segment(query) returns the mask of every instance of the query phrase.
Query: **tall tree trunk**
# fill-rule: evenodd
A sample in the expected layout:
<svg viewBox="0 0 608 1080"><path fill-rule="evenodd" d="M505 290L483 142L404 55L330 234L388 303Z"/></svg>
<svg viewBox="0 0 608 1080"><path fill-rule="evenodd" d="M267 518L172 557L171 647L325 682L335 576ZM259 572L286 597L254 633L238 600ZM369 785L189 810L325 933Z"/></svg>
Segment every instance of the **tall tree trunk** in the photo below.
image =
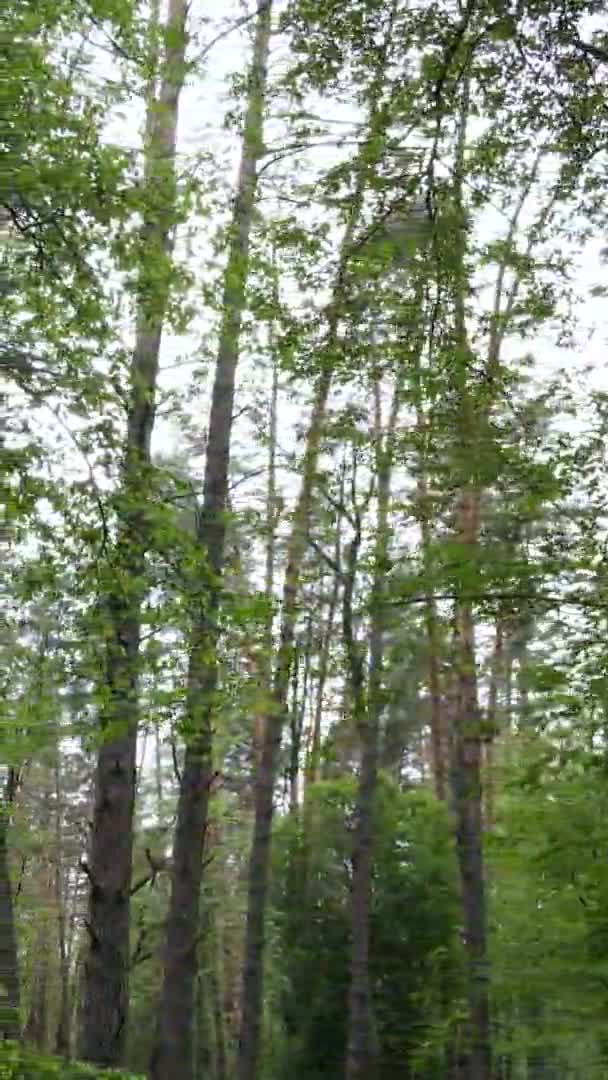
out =
<svg viewBox="0 0 608 1080"><path fill-rule="evenodd" d="M303 643L302 678L301 689L296 682L292 709L290 711L290 746L288 770L289 792L289 808L291 813L297 813L299 805L299 784L301 751L305 721L306 707L308 702L312 648L313 619L311 614L308 620L305 639ZM296 662L295 669L296 676L299 670Z"/></svg>
<svg viewBox="0 0 608 1080"><path fill-rule="evenodd" d="M374 823L374 802L376 797L380 725L383 708L383 689L385 590L389 553L389 514L394 432L396 426L400 401L400 383L396 384L387 433L383 435L379 384L376 380L374 420L375 466L377 489L377 514L374 565L370 602L369 661L369 684L366 701L363 683L362 663L352 633L352 599L360 530L356 533L351 550L351 563L344 586L343 628L350 665L355 715L361 745L361 759L356 814L357 825L355 834L352 863L353 869L351 900L351 970L345 1080L372 1080L378 1069L378 1048L369 971L370 926Z"/></svg>
<svg viewBox="0 0 608 1080"><path fill-rule="evenodd" d="M20 981L14 906L8 854L8 833L11 809L18 785L18 776L14 769L10 767L0 811L0 1011L0 1039L15 1040L19 1038L20 1030Z"/></svg>
<svg viewBox="0 0 608 1080"><path fill-rule="evenodd" d="M268 470L266 500L265 596L268 607L265 628L262 661L260 665L260 682L262 690L261 701L271 692L274 615L274 593L276 550L276 534L278 522L277 499L277 471L276 464L279 390L279 363L275 346L274 323L269 325L269 347L272 364L272 377L269 407ZM255 768L259 767L263 742L266 708L261 704L254 719L254 731L253 740ZM278 286L275 279L273 290L275 307L278 307Z"/></svg>
<svg viewBox="0 0 608 1080"><path fill-rule="evenodd" d="M437 797L443 803L447 797L449 742L442 690L439 622L434 592L432 548L433 537L431 500L429 494L428 478L429 424L424 405L425 399L422 356L424 340L419 329L411 356L415 401L417 450L416 515L419 522L424 580L424 620L426 635L428 689L430 702L430 731L432 776ZM419 309L422 309L423 297L419 284L416 290Z"/></svg>
<svg viewBox="0 0 608 1080"><path fill-rule="evenodd" d="M364 660L353 630L353 599L357 562L361 538L361 523L357 521L355 534L349 546L343 593L343 632L349 670L352 712L360 743L361 758L356 813L357 824L352 856L351 921L351 967L345 1072L346 1080L373 1080L378 1066L371 987L369 976L369 920L371 893L371 873L373 853L373 806L376 788L378 743L376 721L366 699Z"/></svg>
<svg viewBox="0 0 608 1080"><path fill-rule="evenodd" d="M122 486L118 501L119 533L115 564L109 569L108 589L104 601L107 624L106 668L104 686L105 701L100 714L101 743L96 762L95 799L89 861L84 867L90 882L88 921L89 945L85 962L81 1058L105 1067L123 1063L127 1030L131 883L138 716L138 672L140 656L141 610L145 595L145 562L146 540L145 506L161 338L169 291L170 264L173 247L175 198L175 158L179 99L185 70L187 0L170 0L166 33L166 47L158 95L149 99L146 127L144 186L148 203L141 233L141 264L136 317L136 340L131 365L131 385Z"/></svg>
<svg viewBox="0 0 608 1080"><path fill-rule="evenodd" d="M333 568L332 572L331 589L327 602L327 610L319 650L318 673L309 750L306 763L304 801L304 837L307 844L312 839L311 833L313 822L309 814L309 801L306 796L309 787L322 779L322 725L325 702L325 690L330 671L331 650L334 634L334 625L337 612L341 586L342 540L343 509L344 503L346 469L343 462L341 469L334 526L334 545L332 557Z"/></svg>
<svg viewBox="0 0 608 1080"><path fill-rule="evenodd" d="M504 629L502 616L499 612L496 618L494 648L492 653L486 722L486 732L484 760L484 824L486 828L491 828L494 823L494 790L495 786L494 767L494 741L501 728L500 719L501 705L504 698Z"/></svg>
<svg viewBox="0 0 608 1080"><path fill-rule="evenodd" d="M41 922L34 944L35 954L33 959L32 984L32 997L28 1017L23 1032L23 1038L25 1042L33 1046L40 1052L48 1051L50 960L52 953L52 947L48 911L44 910L38 914Z"/></svg>
<svg viewBox="0 0 608 1080"><path fill-rule="evenodd" d="M61 777L60 754L60 746L58 741L53 765L55 792L54 821L55 841L54 892L56 910L59 958L60 1001L55 1038L55 1052L62 1057L69 1057L71 1046L70 966L67 930L62 817L64 806Z"/></svg>
<svg viewBox="0 0 608 1080"><path fill-rule="evenodd" d="M49 993L52 977L53 941L52 928L55 896L54 881L53 853L52 848L50 852L40 853L36 872L37 886L37 903L36 928L31 947L32 954L31 976L31 993L28 1013L22 1034L24 1041L43 1053L49 1051ZM53 814L53 776L48 760L43 762L37 785L41 797L39 821L43 828L51 826ZM39 695L39 705L43 708L45 687L44 662L48 648L48 635L44 635L42 644Z"/></svg>
<svg viewBox="0 0 608 1080"><path fill-rule="evenodd" d="M238 363L242 320L245 305L251 231L255 206L259 161L263 151L263 123L271 26L271 0L259 7L251 71L249 97L223 293L223 317L212 396L202 506L196 531L205 578L191 634L186 709L186 750L180 785L171 877L171 891L165 941L157 1037L151 1063L151 1076L156 1080L193 1080L192 1033L203 850L207 826L212 764L212 720L217 680L216 648L218 635L217 613L224 560L230 453L236 372Z"/></svg>
<svg viewBox="0 0 608 1080"><path fill-rule="evenodd" d="M214 918L214 950L209 977L209 992L211 996L214 1019L215 1051L215 1080L227 1080L229 1075L226 1040L226 1032L222 990L223 978L222 962L223 956L223 926L221 918L216 911Z"/></svg>
<svg viewBox="0 0 608 1080"><path fill-rule="evenodd" d="M449 738L442 694L440 641L438 616L431 578L432 568L430 553L432 536L426 505L428 501L426 478L421 470L418 485L418 496L420 504L420 523L425 580L424 618L426 635L428 682L430 702L431 758L433 780L436 796L443 803L447 797Z"/></svg>
<svg viewBox="0 0 608 1080"><path fill-rule="evenodd" d="M300 885L302 892L306 893L309 887L311 860L315 848L318 829L318 815L315 811L315 804L310 795L310 787L321 780L322 772L322 725L324 710L326 684L329 676L331 651L334 632L334 626L339 599L341 578L339 570L342 558L342 512L339 508L334 524L335 534L333 557L333 575L319 652L319 665L311 725L310 742L306 761L303 806L302 837L302 879ZM342 471L338 500L339 507L343 505L344 491L344 471Z"/></svg>
<svg viewBox="0 0 608 1080"><path fill-rule="evenodd" d="M466 218L463 201L466 136L469 107L469 77L465 76L462 90L453 185L453 212L450 243L454 252L454 274L453 283L455 364L452 378L456 404L455 430L461 441L454 444L454 465L459 484L454 510L454 537L460 551L461 573L457 586L454 610L452 751L451 760L451 790L456 826L456 846L460 873L466 955L470 1037L469 1080L492 1080L492 1058L489 993L489 964L487 946L487 917L482 838L482 719L478 701L473 603L470 598L470 582L475 580L480 538L481 488L478 478L478 463L481 458L488 404L476 402L470 386L472 359L467 330L466 303L468 284L466 261ZM488 376L493 376L498 357L491 343L487 367Z"/></svg>
<svg viewBox="0 0 608 1080"><path fill-rule="evenodd" d="M492 1080L489 997L489 973L487 949L487 918L482 843L481 720L477 691L474 624L472 605L466 598L456 603L454 654L456 681L453 735L452 791L457 824L457 851L460 870L468 976L471 1040L469 1080ZM457 513L459 524L459 542L474 554L479 536L479 493L473 489L461 491Z"/></svg>
<svg viewBox="0 0 608 1080"><path fill-rule="evenodd" d="M155 728L154 736L155 740L155 785L156 807L157 822L160 828L163 823L163 782L162 759L162 745L158 723Z"/></svg>
<svg viewBox="0 0 608 1080"><path fill-rule="evenodd" d="M335 617L339 599L340 581L338 573L334 572L319 653L319 666L317 679L309 750L306 764L304 797L306 810L306 794L308 787L321 780L322 734L322 727L325 699L325 692L329 671ZM333 555L334 566L339 566L341 559L341 519L339 515L336 524L336 537Z"/></svg>
<svg viewBox="0 0 608 1080"><path fill-rule="evenodd" d="M282 735L287 719L287 702L297 620L302 562L306 551L318 460L329 395L333 378L333 365L326 361L317 381L302 466L302 479L287 547L287 560L283 590L279 647L273 682L273 701L264 725L264 737L254 792L254 826L249 865L238 1068L238 1080L256 1080L260 1047L265 919L272 830L274 790ZM342 245L333 300L329 309L326 341L328 357L336 347L339 322L346 293L348 264L370 174L373 170L373 153L378 149L378 135L387 119L379 108L383 71L374 89L370 111L369 133L362 150L351 210Z"/></svg>
<svg viewBox="0 0 608 1080"><path fill-rule="evenodd" d="M491 398L475 395L475 380L471 380L472 358L466 323L467 270L466 265L466 216L462 205L467 117L469 105L469 78L464 76L453 185L453 217L450 223L450 242L454 257L454 277L453 284L455 357L453 383L457 405L455 428L461 439L454 447L459 489L455 504L454 534L461 553L461 577L456 589L457 597L454 612L454 702L452 736L451 787L457 826L457 851L460 870L468 976L471 1046L468 1080L492 1080L492 1060L489 988L490 975L487 942L487 911L483 853L483 801L482 770L483 722L478 702L473 605L469 595L477 570L480 542L481 500L488 479L480 480L479 465L493 436L489 422L493 403ZM484 387L497 389L501 383L500 361L502 344L515 308L522 279L517 273L508 291L504 290L509 255L498 266L489 332L488 350L484 368ZM508 254L517 231L519 219L545 150L541 148L523 185L509 224L505 248ZM511 705L511 662L506 659L505 688L507 716ZM539 215L542 222L552 206L553 195ZM526 253L530 256L535 239L531 235Z"/></svg>

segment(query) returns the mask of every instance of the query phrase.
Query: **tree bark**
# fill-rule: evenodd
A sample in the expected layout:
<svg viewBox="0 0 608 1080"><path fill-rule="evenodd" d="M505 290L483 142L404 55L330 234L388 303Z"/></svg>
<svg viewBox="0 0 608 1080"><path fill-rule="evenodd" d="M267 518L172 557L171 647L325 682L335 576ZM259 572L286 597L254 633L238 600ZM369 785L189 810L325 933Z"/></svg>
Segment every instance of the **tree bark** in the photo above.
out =
<svg viewBox="0 0 608 1080"><path fill-rule="evenodd" d="M209 991L212 998L212 1006L214 1018L215 1048L215 1080L227 1080L229 1073L226 1040L226 1036L222 989L223 925L220 916L216 913L214 919L214 953L211 965L209 978L210 984Z"/></svg>
<svg viewBox="0 0 608 1080"><path fill-rule="evenodd" d="M14 906L8 854L8 833L11 809L17 789L18 779L16 771L11 768L6 782L3 800L0 806L0 988L1 992L0 1011L0 1040L18 1040L20 1033L20 981Z"/></svg>
<svg viewBox="0 0 608 1080"><path fill-rule="evenodd" d="M62 824L61 815L64 810L60 761L60 748L58 742L53 765L55 792L54 820L55 842L54 890L56 910L59 958L60 1001L55 1040L55 1052L61 1057L69 1057L71 1046L70 963L66 921L66 902L64 872L64 858Z"/></svg>
<svg viewBox="0 0 608 1080"><path fill-rule="evenodd" d="M288 772L289 809L291 814L297 814L299 807L299 788L300 766L306 707L308 702L312 651L312 616L310 616L307 624L305 640L301 644L303 649L302 668L302 684L300 689L297 679L299 671L297 661L294 670L294 688L293 703L290 713L290 740Z"/></svg>
<svg viewBox="0 0 608 1080"><path fill-rule="evenodd" d="M469 1080L492 1080L489 994L489 970L487 950L487 918L482 843L481 718L477 694L473 608L469 601L461 600L456 603L454 654L456 682L453 728L452 791L457 825L457 855L460 869L468 979L471 1039ZM479 492L465 489L460 495L458 511L460 542L471 551L475 550L479 533Z"/></svg>
<svg viewBox="0 0 608 1080"><path fill-rule="evenodd" d="M361 746L361 760L357 801L351 903L351 970L345 1080L372 1080L378 1069L379 1052L369 971L370 927L374 823L374 803L376 794L379 751L379 735L383 704L385 593L389 553L389 515L394 435L399 411L401 386L398 378L395 388L388 429L383 437L379 383L375 382L374 440L377 493L377 515L373 573L370 602L369 661L369 681L367 699L364 692L362 664L352 632L352 599L360 530L356 532L351 552L351 564L344 588L344 609L343 628L350 665L355 715Z"/></svg>
<svg viewBox="0 0 608 1080"><path fill-rule="evenodd" d="M272 680L272 662L274 619L274 593L276 550L276 536L278 520L277 503L277 471L276 467L279 385L279 367L274 338L274 326L271 322L269 329L269 346L272 364L272 376L269 408L268 471L266 498L265 596L268 607L263 646L264 650L261 664L260 679L263 695L270 695ZM265 715L267 710L262 704L256 714L254 721L253 745L255 768L259 766L264 735ZM273 286L273 301L278 308L278 285L275 279Z"/></svg>
<svg viewBox="0 0 608 1080"><path fill-rule="evenodd" d="M25 1042L35 1047L41 1053L48 1051L49 1015L49 986L51 947L51 937L47 911L42 911L39 916L42 921L34 943L35 952L32 975L32 997L28 1017L23 1032L23 1038Z"/></svg>
<svg viewBox="0 0 608 1080"><path fill-rule="evenodd" d="M304 800L306 809L306 793L308 788L321 779L322 735L322 726L325 698L325 692L329 671L334 624L340 589L340 579L338 573L334 571L330 596L327 605L324 630L322 634L319 655L319 667L316 688L309 750L306 763ZM339 515L336 522L336 536L333 555L334 564L338 566L341 560L341 519Z"/></svg>
<svg viewBox="0 0 608 1080"><path fill-rule="evenodd" d="M455 430L460 441L454 442L454 467L458 482L454 511L454 536L460 552L461 575L454 607L452 744L450 785L456 826L456 844L461 883L469 1008L470 1051L469 1056L469 1080L492 1080L492 1057L489 992L489 964L487 946L487 916L482 837L482 719L478 701L473 604L466 597L466 582L475 576L479 551L482 490L478 478L478 462L482 455L483 437L488 406L476 403L469 384L472 356L467 332L466 301L468 282L466 264L466 217L463 204L463 190L466 135L469 110L469 79L466 75L463 83L452 194L453 210L451 242L454 254L454 277L453 282L455 363L452 381L456 404ZM493 376L497 357L491 343L486 369Z"/></svg>
<svg viewBox="0 0 608 1080"><path fill-rule="evenodd" d="M351 918L351 967L345 1074L346 1080L373 1080L378 1068L378 1049L376 1045L372 994L369 975L369 923L371 892L371 874L373 854L373 806L376 788L378 743L376 720L366 698L364 663L360 645L354 638L352 607L357 557L361 540L361 527L358 521L355 535L350 545L343 597L343 631L349 667L353 717L360 741L361 759L356 810L356 828L352 858Z"/></svg>
<svg viewBox="0 0 608 1080"><path fill-rule="evenodd" d="M163 793L162 749L159 726L157 725L154 732L155 744L155 789L157 822L160 828L163 823L163 806L164 802Z"/></svg>
<svg viewBox="0 0 608 1080"><path fill-rule="evenodd" d="M486 722L486 732L484 760L484 805L483 822L486 830L494 825L494 793L495 787L494 766L494 741L501 728L500 718L501 706L504 696L505 667L503 618L500 612L496 618L494 647L491 662L490 681L488 693L488 704Z"/></svg>
<svg viewBox="0 0 608 1080"><path fill-rule="evenodd" d="M212 720L217 682L216 648L218 635L217 613L224 560L230 453L235 385L243 313L245 307L250 241L258 176L258 164L263 152L263 123L271 26L271 1L259 6L251 72L249 98L224 285L223 314L210 413L208 445L203 488L203 503L196 528L204 577L200 590L200 607L195 616L190 643L186 709L186 750L179 792L177 821L174 839L169 911L167 920L157 1034L150 1070L153 1080L193 1080L193 1056L192 1041L197 947L204 844L207 827L210 787L213 775L212 748Z"/></svg>
<svg viewBox="0 0 608 1080"><path fill-rule="evenodd" d="M425 510L421 510L420 523L422 542L423 559L425 568L425 592L424 615L428 655L427 663L430 704L431 751L432 773L436 797L444 803L447 797L449 742L442 692L440 643L437 607L433 593L433 586L429 579L431 571L431 564L429 556L431 541L431 533L430 524ZM426 479L422 474L419 479L418 492L421 505L427 500Z"/></svg>
<svg viewBox="0 0 608 1080"><path fill-rule="evenodd" d="M264 929L273 810L273 799L281 738L285 722L292 656L301 563L305 549L315 473L323 422L331 381L331 373L327 371L320 377L307 442L302 485L290 536L283 599L280 649L273 684L273 707L265 718L260 760L256 775L254 797L254 828L249 865L247 912L239 1045L238 1080L255 1080L259 1050L263 972Z"/></svg>
<svg viewBox="0 0 608 1080"><path fill-rule="evenodd" d="M89 940L84 970L83 1024L80 1054L83 1060L109 1067L123 1064L127 1033L131 880L138 716L138 677L141 631L141 610L145 595L145 553L146 549L145 478L151 463L150 447L155 413L155 400L161 338L169 291L169 274L173 243L175 196L175 158L179 99L184 78L185 63L187 0L170 0L167 22L167 40L159 92L147 105L144 188L149 202L141 234L141 264L136 319L136 340L131 365L131 384L122 486L118 502L119 538L103 604L107 628L104 690L105 700L100 711L101 744L96 763L95 798L89 860L86 870L90 885L87 927Z"/></svg>
<svg viewBox="0 0 608 1080"><path fill-rule="evenodd" d="M427 474L428 470L428 445L427 418L425 414L422 359L423 341L418 333L419 342L412 351L415 394L417 457L416 512L420 529L424 582L424 617L427 651L427 673L430 704L430 722L432 775L437 798L443 802L447 799L449 740L442 691L439 624L434 592L432 555L431 551L433 536ZM422 295L418 305L422 308Z"/></svg>

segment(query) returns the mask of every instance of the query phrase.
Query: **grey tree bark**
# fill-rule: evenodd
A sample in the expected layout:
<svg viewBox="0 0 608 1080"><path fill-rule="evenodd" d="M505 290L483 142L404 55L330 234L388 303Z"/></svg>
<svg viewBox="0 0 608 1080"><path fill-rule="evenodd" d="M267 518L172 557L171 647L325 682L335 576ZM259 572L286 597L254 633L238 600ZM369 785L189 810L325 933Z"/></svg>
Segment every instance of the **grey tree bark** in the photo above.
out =
<svg viewBox="0 0 608 1080"><path fill-rule="evenodd" d="M354 562L347 575L344 588L343 626L350 666L355 718L359 736L361 753L352 864L353 868L351 903L351 970L345 1080L372 1080L378 1069L379 1048L377 1039L369 964L374 822L374 805L377 783L380 726L383 707L384 678L385 594L390 541L389 519L394 435L399 412L401 385L397 379L386 434L383 430L379 381L374 385L374 450L377 493L377 516L370 607L368 688L364 693L362 661L352 634L352 596L356 566ZM351 545L351 558L356 559L357 548Z"/></svg>
<svg viewBox="0 0 608 1080"><path fill-rule="evenodd" d="M17 770L9 768L0 809L0 990L2 991L0 1009L0 1038L6 1040L17 1040L20 1034L20 1018L19 1014L21 997L13 891L10 873L8 849L8 832L10 825L11 810L17 791L19 780Z"/></svg>
<svg viewBox="0 0 608 1080"><path fill-rule="evenodd" d="M136 748L139 713L138 684L141 632L141 611L145 596L146 514L146 486L149 469L161 338L169 293L176 189L175 160L179 101L185 70L187 0L170 0L166 30L167 36L158 93L150 96L146 122L144 187L147 203L141 234L141 264L136 315L136 338L130 373L131 382L121 490L117 501L118 540L100 604L105 642L105 666L99 722L101 741L96 761L94 805L89 858L82 866L90 882L87 928L89 941L84 967L84 991L80 1055L84 1060L108 1067L123 1064L128 1018L130 907L136 767Z"/></svg>
<svg viewBox="0 0 608 1080"><path fill-rule="evenodd" d="M203 856L213 769L212 750L212 721L217 680L216 647L218 635L217 615L224 560L230 453L236 373L239 357L242 320L245 307L250 243L258 178L258 165L263 152L263 127L272 8L270 0L258 8L242 154L230 235L228 260L224 280L223 315L212 396L202 504L197 523L197 538L201 556L200 601L191 632L186 708L186 750L180 785L173 853L170 900L163 954L163 981L160 997L155 1045L150 1067L152 1080L193 1080L193 1022Z"/></svg>

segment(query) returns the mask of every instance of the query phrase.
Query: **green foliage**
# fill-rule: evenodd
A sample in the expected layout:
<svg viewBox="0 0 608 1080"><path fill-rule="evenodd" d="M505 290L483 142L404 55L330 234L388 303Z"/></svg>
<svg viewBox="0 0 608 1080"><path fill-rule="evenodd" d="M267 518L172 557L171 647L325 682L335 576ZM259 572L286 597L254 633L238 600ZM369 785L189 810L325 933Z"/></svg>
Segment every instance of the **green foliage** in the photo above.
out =
<svg viewBox="0 0 608 1080"><path fill-rule="evenodd" d="M505 790L498 807L498 822L488 841L489 874L491 890L493 992L502 1048L523 1059L542 1048L545 1059L556 1067L592 1078L606 1076L605 1017L606 987L608 980L608 873L603 855L608 798L606 772L583 747L564 755L553 739L529 735L524 743L520 735L518 759L504 769Z"/></svg>
<svg viewBox="0 0 608 1080"><path fill-rule="evenodd" d="M426 1077L442 1076L441 1041L446 1032L440 1028L458 1008L460 968L456 931L457 907L453 861L446 813L425 790L402 791L384 777L379 786L376 812L370 962L376 1024L382 1059L381 1077L414 1075L418 1063ZM350 776L319 784L310 790L302 819L283 820L277 831L274 895L278 1007L286 1037L284 1059L277 1067L282 1075L296 1075L304 1080L342 1075L345 1048L350 949L350 857L357 782Z"/></svg>
<svg viewBox="0 0 608 1080"><path fill-rule="evenodd" d="M122 1070L105 1070L81 1063L61 1059L36 1053L16 1044L4 1042L0 1047L0 1080L101 1080L102 1076L110 1080L144 1080Z"/></svg>

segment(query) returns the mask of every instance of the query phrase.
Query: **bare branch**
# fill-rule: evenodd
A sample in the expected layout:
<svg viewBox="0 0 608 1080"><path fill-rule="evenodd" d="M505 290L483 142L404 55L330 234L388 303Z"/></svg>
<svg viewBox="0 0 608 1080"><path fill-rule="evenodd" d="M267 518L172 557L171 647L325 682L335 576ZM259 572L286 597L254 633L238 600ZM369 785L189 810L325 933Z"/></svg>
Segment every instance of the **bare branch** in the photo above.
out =
<svg viewBox="0 0 608 1080"><path fill-rule="evenodd" d="M178 784L181 786L182 778L181 771L179 767L177 752L177 747L175 738L171 736L170 742L172 755L173 771Z"/></svg>
<svg viewBox="0 0 608 1080"><path fill-rule="evenodd" d="M205 45L202 50L194 59L199 63L205 59L216 45L235 31L257 18L260 15L269 7L270 0L262 0L258 7L248 14L241 17L227 27L220 31Z"/></svg>

